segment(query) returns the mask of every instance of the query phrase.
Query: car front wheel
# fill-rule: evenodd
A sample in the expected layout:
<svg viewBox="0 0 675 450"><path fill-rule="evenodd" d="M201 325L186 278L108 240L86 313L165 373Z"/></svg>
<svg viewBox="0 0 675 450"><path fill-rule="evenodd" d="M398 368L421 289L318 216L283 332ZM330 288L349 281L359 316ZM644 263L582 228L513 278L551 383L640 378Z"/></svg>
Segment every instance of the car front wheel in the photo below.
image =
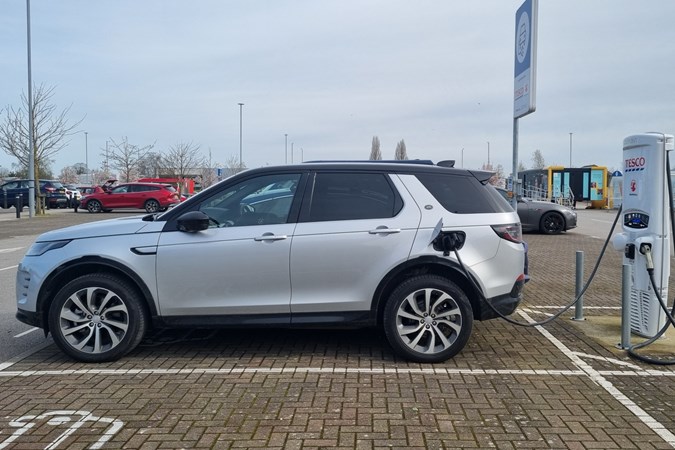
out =
<svg viewBox="0 0 675 450"><path fill-rule="evenodd" d="M422 275L406 280L393 291L385 307L383 322L385 334L391 346L398 354L411 361L426 363L435 363L442 362L454 356L462 350L470 336L473 322L473 312L468 299L463 291L454 283L442 277L431 275Z"/></svg>
<svg viewBox="0 0 675 450"><path fill-rule="evenodd" d="M57 294L49 309L49 327L55 342L62 351L74 359L83 362L100 362L116 360L135 348L141 341L148 325L148 315L136 290L125 281L116 276L104 274L87 274L73 280L65 285Z"/></svg>
<svg viewBox="0 0 675 450"><path fill-rule="evenodd" d="M102 211L102 207L101 203L97 200L90 200L87 204L87 210L91 213L98 213Z"/></svg>

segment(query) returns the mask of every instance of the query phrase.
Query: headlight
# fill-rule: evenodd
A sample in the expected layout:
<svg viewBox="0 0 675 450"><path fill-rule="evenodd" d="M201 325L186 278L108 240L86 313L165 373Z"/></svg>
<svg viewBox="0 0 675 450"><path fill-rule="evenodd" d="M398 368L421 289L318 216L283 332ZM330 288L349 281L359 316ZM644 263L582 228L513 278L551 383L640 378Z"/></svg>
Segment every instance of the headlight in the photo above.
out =
<svg viewBox="0 0 675 450"><path fill-rule="evenodd" d="M62 248L70 242L70 240L61 240L63 241L41 242L37 242L32 245L27 251L26 256L39 256L51 250Z"/></svg>

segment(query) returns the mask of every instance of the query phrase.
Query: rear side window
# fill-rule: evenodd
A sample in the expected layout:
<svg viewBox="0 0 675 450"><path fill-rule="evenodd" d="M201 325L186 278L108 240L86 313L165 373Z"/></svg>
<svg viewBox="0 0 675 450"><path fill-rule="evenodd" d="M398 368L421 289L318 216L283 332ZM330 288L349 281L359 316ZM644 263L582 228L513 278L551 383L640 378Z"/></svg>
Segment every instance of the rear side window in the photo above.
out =
<svg viewBox="0 0 675 450"><path fill-rule="evenodd" d="M315 179L307 221L315 222L322 221L353 220L394 217L403 208L402 200L389 181L386 175L381 173L317 173Z"/></svg>
<svg viewBox="0 0 675 450"><path fill-rule="evenodd" d="M444 208L450 212L458 214L468 214L485 213L506 212L510 210L506 204L493 196L489 186L484 186L474 177L445 174L416 174L418 179Z"/></svg>

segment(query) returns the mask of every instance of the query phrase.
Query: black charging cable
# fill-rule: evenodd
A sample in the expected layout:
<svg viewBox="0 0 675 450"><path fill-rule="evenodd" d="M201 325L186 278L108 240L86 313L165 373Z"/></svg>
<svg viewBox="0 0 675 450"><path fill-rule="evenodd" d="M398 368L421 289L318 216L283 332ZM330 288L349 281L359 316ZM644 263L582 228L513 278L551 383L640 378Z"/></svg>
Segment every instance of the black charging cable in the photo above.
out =
<svg viewBox="0 0 675 450"><path fill-rule="evenodd" d="M458 250L454 248L454 253L467 279L469 279L475 290L484 301L499 317L514 325L526 327L533 327L545 325L551 322L559 317L575 305L584 294L593 280L599 268L601 262L611 238L614 229L622 211L620 207L613 222L612 226L604 243L602 249L589 278L584 285L582 289L573 302L565 306L560 310L551 316L544 320L539 322L521 322L513 319L505 315L499 311L486 299L481 290L476 284L475 280L469 274L459 255Z"/></svg>

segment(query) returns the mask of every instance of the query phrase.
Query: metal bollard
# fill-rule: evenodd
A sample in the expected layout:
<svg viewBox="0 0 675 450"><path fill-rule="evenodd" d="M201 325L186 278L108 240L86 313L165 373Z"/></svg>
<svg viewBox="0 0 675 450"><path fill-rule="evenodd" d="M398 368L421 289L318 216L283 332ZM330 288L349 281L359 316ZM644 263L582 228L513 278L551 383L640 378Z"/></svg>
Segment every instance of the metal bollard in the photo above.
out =
<svg viewBox="0 0 675 450"><path fill-rule="evenodd" d="M576 261L575 294L575 298L579 297L575 305L575 315L573 320L577 321L581 321L585 320L583 313L583 296L579 296L583 289L584 257L584 251L576 251Z"/></svg>
<svg viewBox="0 0 675 450"><path fill-rule="evenodd" d="M17 194L15 198L15 202L16 218L20 218L21 216L21 210L23 209L22 198L22 194Z"/></svg>
<svg viewBox="0 0 675 450"><path fill-rule="evenodd" d="M618 347L624 350L630 348L630 336L631 332L630 313L631 306L630 303L630 278L631 274L630 265L626 264L623 264L622 269L622 304L621 327L621 341Z"/></svg>

